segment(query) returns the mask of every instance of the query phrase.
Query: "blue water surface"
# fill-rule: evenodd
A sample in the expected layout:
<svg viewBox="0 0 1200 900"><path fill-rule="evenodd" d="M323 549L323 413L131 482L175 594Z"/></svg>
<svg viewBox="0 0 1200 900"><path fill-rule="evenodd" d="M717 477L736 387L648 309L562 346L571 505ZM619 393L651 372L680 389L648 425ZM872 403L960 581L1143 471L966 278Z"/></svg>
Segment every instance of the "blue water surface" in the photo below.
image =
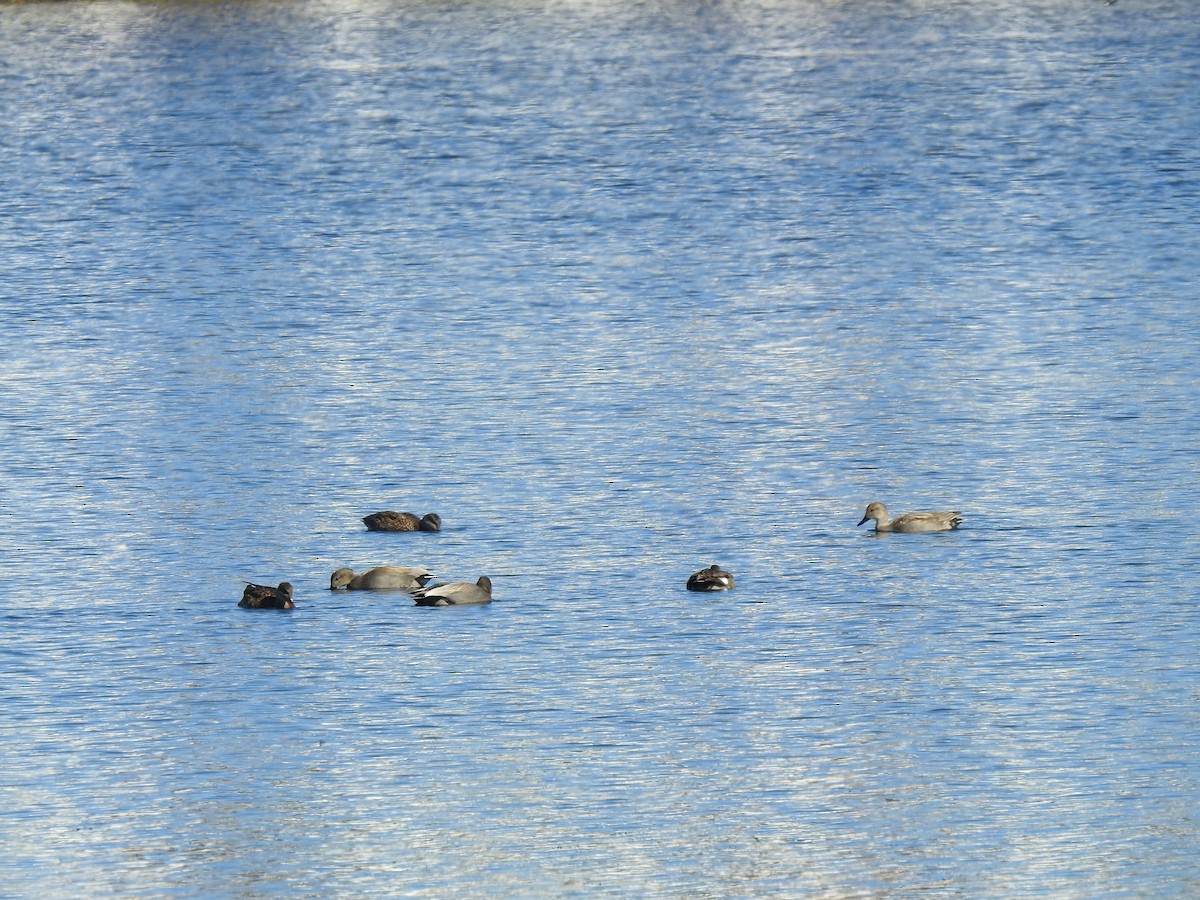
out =
<svg viewBox="0 0 1200 900"><path fill-rule="evenodd" d="M0 316L0 545L7 570L0 611L0 894L11 898L710 897L1191 897L1200 894L1200 610L1197 606L1200 340L1195 261L1200 250L1200 10L1184 0L673 0L573 2L375 0L67 2L0 4ZM492 577L497 602L476 608L418 609L405 593L329 593L331 571L425 564L447 581ZM855 525L869 500L907 509L961 509L966 524L956 533L876 536ZM441 513L440 534L369 534L359 519L381 508ZM296 585L293 612L238 610L245 580ZM732 593L689 594L687 575L714 562L736 574Z"/></svg>

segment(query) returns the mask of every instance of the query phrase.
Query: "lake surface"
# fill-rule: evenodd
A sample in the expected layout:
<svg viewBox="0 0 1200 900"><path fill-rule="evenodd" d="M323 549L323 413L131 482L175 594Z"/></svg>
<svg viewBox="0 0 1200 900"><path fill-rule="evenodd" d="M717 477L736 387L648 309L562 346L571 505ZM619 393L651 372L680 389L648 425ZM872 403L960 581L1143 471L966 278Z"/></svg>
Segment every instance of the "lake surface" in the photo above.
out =
<svg viewBox="0 0 1200 900"><path fill-rule="evenodd" d="M1194 897L1200 894L1200 537L1200 306L1200 10L1189 0L848 0L844 2L312 2L70 2L0 5L0 315L0 546L7 571L0 606L0 896L18 898L708 897ZM405 593L329 593L330 572L382 564L426 565L447 581L492 577L497 602L475 608L419 609ZM962 509L966 524L951 534L875 536L855 524L873 499L894 509ZM382 508L441 513L440 534L368 534L359 518ZM243 581L295 584L293 612L238 610ZM713 562L736 574L736 590L707 596L683 590L688 574Z"/></svg>

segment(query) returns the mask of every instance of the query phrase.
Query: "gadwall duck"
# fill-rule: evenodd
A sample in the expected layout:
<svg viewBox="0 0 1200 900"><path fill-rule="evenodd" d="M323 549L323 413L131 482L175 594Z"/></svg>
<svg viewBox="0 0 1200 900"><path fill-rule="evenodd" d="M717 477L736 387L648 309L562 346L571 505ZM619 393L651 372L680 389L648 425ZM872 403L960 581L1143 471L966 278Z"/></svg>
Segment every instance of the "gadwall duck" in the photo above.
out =
<svg viewBox="0 0 1200 900"><path fill-rule="evenodd" d="M879 533L895 532L900 533L923 533L947 531L958 528L963 520L959 511L915 512L904 514L890 520L885 504L878 502L873 502L868 505L864 516L858 524L860 526L870 520L875 520L875 531Z"/></svg>
<svg viewBox="0 0 1200 900"><path fill-rule="evenodd" d="M718 565L714 564L691 575L688 580L686 586L688 590L700 592L711 592L731 589L735 587L735 582L733 577L729 572L722 569Z"/></svg>
<svg viewBox="0 0 1200 900"><path fill-rule="evenodd" d="M414 593L415 604L423 606L438 606L484 604L492 602L492 584L488 576L481 576L475 584L461 582L435 585L423 588Z"/></svg>
<svg viewBox="0 0 1200 900"><path fill-rule="evenodd" d="M441 528L441 520L439 515L435 513L429 513L419 518L415 514L408 512L382 511L365 516L362 520L369 531L410 532L420 531L427 532L438 532Z"/></svg>
<svg viewBox="0 0 1200 900"><path fill-rule="evenodd" d="M423 567L389 566L379 566L367 570L357 576L350 568L341 568L332 573L329 590L337 590L342 587L351 590L414 590L422 587L435 576Z"/></svg>
<svg viewBox="0 0 1200 900"><path fill-rule="evenodd" d="M247 609L294 609L293 587L289 582L284 582L275 587L247 583L243 596L238 606Z"/></svg>

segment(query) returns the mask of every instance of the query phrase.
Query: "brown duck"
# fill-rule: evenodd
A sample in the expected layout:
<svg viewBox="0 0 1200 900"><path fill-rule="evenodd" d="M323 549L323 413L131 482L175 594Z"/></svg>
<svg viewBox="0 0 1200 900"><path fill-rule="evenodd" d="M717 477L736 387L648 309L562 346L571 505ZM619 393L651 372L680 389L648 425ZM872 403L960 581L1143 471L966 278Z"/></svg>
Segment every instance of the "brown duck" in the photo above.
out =
<svg viewBox="0 0 1200 900"><path fill-rule="evenodd" d="M294 609L292 584L284 582L277 587L273 587L248 583L238 606L242 608L253 609Z"/></svg>
<svg viewBox="0 0 1200 900"><path fill-rule="evenodd" d="M734 577L728 572L722 569L718 565L714 564L691 575L688 580L686 586L688 590L702 592L711 592L732 589L735 585Z"/></svg>
<svg viewBox="0 0 1200 900"><path fill-rule="evenodd" d="M382 511L365 516L362 520L369 531L410 532L420 531L427 532L438 532L441 528L441 520L439 515L435 513L429 513L419 518L415 514L408 512Z"/></svg>

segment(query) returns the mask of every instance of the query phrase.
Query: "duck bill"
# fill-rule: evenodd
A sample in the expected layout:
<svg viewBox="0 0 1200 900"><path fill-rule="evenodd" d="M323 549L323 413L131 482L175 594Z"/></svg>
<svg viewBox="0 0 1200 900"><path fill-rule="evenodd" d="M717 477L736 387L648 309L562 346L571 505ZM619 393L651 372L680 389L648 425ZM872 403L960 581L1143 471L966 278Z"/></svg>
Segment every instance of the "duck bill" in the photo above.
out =
<svg viewBox="0 0 1200 900"><path fill-rule="evenodd" d="M869 521L870 517L868 516L864 516L857 525L856 527L858 527L865 523Z"/></svg>

